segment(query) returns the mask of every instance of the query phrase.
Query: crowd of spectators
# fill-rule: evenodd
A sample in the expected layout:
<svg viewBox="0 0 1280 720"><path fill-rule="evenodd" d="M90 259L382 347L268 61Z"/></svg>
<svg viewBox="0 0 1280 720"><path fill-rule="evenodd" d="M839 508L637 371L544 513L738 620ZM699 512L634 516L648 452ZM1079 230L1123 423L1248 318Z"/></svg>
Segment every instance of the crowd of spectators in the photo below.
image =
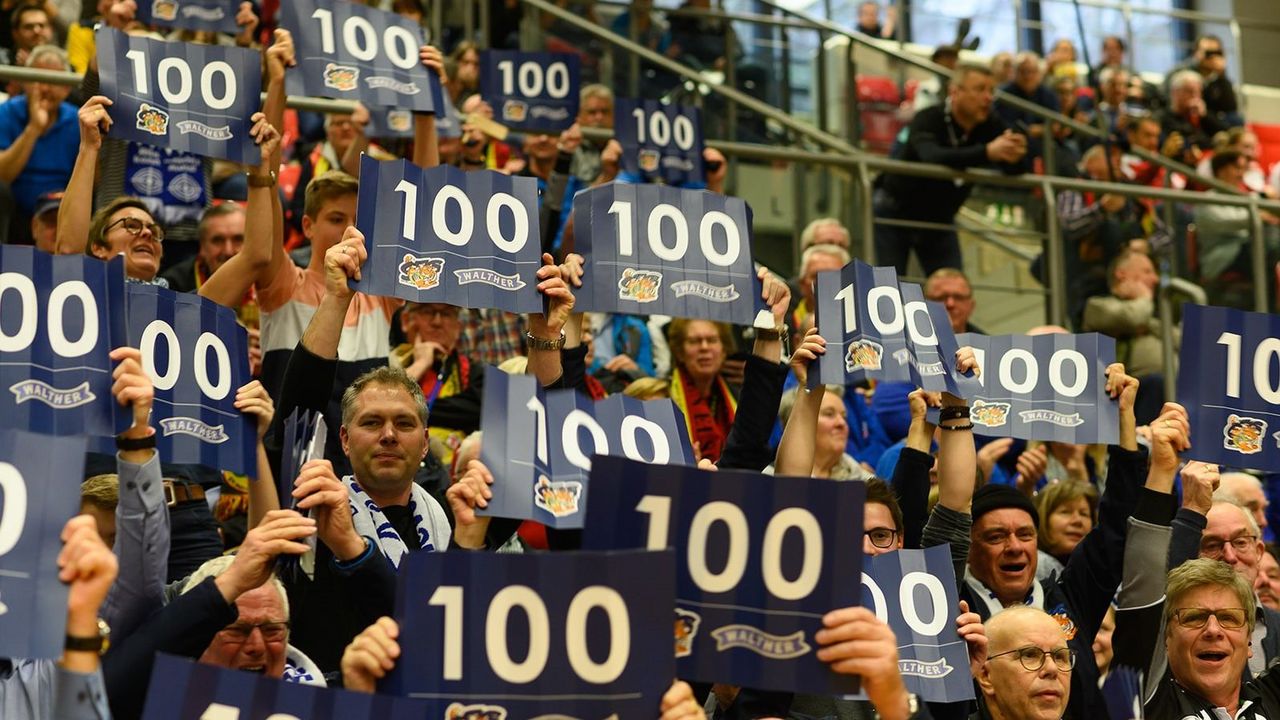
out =
<svg viewBox="0 0 1280 720"><path fill-rule="evenodd" d="M413 140L370 137L371 109L325 115L285 110L283 82L295 60L291 34L260 20L258 4L240 3L236 36L172 35L183 42L226 42L261 49L267 101L251 121L260 156L245 167L194 155L176 158L195 181L197 200L134 196L124 168L154 150L112 137L112 102L100 95L92 22L141 33L134 1L0 0L0 44L12 64L86 73L79 88L36 82L15 84L0 109L0 181L5 185L3 240L57 253L124 258L128 280L197 294L234 310L250 334L252 381L237 391L236 406L257 420L258 480L214 468L172 465L150 448L89 457L81 513L65 527L59 577L70 586L68 649L59 662L0 658L0 716L6 718L139 718L157 651L298 682L371 692L399 655L394 603L396 570L409 552L571 550L581 543L576 533L477 515L492 496L493 473L481 460L480 403L490 365L533 375L542 387L674 401L702 466L867 483L862 551L867 555L949 544L961 603L949 610L968 649L977 702L920 705L904 688L893 631L866 608L833 608L815 641L834 672L860 675L867 701L675 683L655 712L663 718L746 718L989 718L1003 720L1109 717L1099 684L1119 663L1142 670L1148 717L1280 717L1280 689L1271 667L1280 652L1280 552L1266 542L1268 497L1258 477L1177 459L1193 440L1185 408L1163 401L1162 350L1172 342L1154 321L1158 254L1184 242L1186 233L1165 226L1154 203L1113 193L1063 192L1056 207L1067 245L1072 325L1116 337L1120 355L1104 381L1119 414L1119 443L1102 446L975 437L964 399L893 383L807 389L808 370L827 345L814 327L816 274L845 266L862 242L835 218L814 219L798 237L801 263L790 280L758 268L774 329L747 329L699 319L575 312L583 259L574 251L574 191L620 180L621 145L583 139L582 128L612 129L617 77L582 86L577 123L560 134L500 132L478 90L480 49L468 39L420 49L421 62L442 79L449 107L415 119ZM1221 41L1201 37L1194 58L1157 90L1126 67L1123 41L1109 36L1099 65L1082 74L1071 42L1057 42L1046 62L1028 52L984 65L961 62L956 47L934 54L955 71L917 110L895 151L900 158L957 167L1042 172L1045 143L1057 143L1059 167L1096 181L1160 185L1166 171L1136 150L1181 160L1229 185L1275 197L1224 73ZM526 315L372 296L349 289L368 257L355 221L360 154L532 177L539 184L544 312ZM977 303L951 223L971 189L953 182L884 174L875 189L877 258L905 275L913 252L926 273L924 295L944 307L954 333L984 333L973 321ZM613 24L653 50L698 68L720 69L736 45L715 13L659 16L647 0L638 0ZM1229 299L1248 272L1249 221L1229 206L1197 205L1198 271L1211 291ZM326 413L330 429L325 458L307 463L291 481L298 511L282 509L272 477L279 474L284 418L297 408ZM115 399L132 411L126 442L150 436L153 388L136 349L116 349ZM1109 129L1103 142L994 99L997 90ZM891 37L896 19L863 2L856 23L866 35ZM278 557L314 553L314 575L273 574ZM706 189L723 193L730 165L708 148ZM423 22L426 7L399 0L386 7ZM92 648L101 617L113 630L105 655ZM490 32L497 43L511 38L499 13ZM571 41L573 30L548 21L546 34ZM595 20L593 2L559 3ZM964 347L955 361L962 371L978 364Z"/></svg>

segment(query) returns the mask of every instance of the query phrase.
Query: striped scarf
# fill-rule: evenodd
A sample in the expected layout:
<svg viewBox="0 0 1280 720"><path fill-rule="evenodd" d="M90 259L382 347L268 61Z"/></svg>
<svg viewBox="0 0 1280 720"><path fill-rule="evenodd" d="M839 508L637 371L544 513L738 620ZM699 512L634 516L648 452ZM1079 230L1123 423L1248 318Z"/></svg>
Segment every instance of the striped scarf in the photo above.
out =
<svg viewBox="0 0 1280 720"><path fill-rule="evenodd" d="M353 476L345 476L344 481L348 488L354 529L359 535L371 538L395 568L401 560L410 550L381 509L356 482ZM409 503L410 512L416 524L420 549L430 552L438 549L432 544L430 514L426 509L430 503L429 497L422 487L413 483Z"/></svg>
<svg viewBox="0 0 1280 720"><path fill-rule="evenodd" d="M736 413L737 402L724 379L718 375L714 380L710 396L703 396L692 382L678 367L672 373L671 398L683 413L691 440L699 445L701 457L718 462Z"/></svg>

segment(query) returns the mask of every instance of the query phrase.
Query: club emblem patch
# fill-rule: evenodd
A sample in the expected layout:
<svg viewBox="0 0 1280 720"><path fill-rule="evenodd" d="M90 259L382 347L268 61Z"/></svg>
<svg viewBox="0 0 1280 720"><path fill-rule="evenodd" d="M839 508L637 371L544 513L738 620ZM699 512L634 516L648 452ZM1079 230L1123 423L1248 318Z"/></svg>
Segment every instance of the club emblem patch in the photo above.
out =
<svg viewBox="0 0 1280 720"><path fill-rule="evenodd" d="M541 475L534 489L534 501L536 506L558 518L576 514L579 510L579 500L582 490L582 483L574 481L553 482Z"/></svg>
<svg viewBox="0 0 1280 720"><path fill-rule="evenodd" d="M1010 407L1009 403L992 402L992 403L976 400L971 404L970 413L971 422L987 427L1001 427L1007 423Z"/></svg>
<svg viewBox="0 0 1280 720"><path fill-rule="evenodd" d="M359 75L359 69L354 67L340 65L333 63L328 63L324 71L324 86L341 91L351 91L356 89Z"/></svg>
<svg viewBox="0 0 1280 720"><path fill-rule="evenodd" d="M619 292L619 299L643 303L652 302L658 299L659 291L663 277L661 272L636 270L628 268L624 270L618 282Z"/></svg>
<svg viewBox="0 0 1280 720"><path fill-rule="evenodd" d="M504 707L489 705L464 705L460 703L453 703L447 707L443 720L506 720L507 712Z"/></svg>
<svg viewBox="0 0 1280 720"><path fill-rule="evenodd" d="M1223 429L1223 444L1225 449L1232 450L1245 454L1254 454L1262 451L1262 441L1268 424L1265 420L1231 414L1227 417L1227 423Z"/></svg>
<svg viewBox="0 0 1280 720"><path fill-rule="evenodd" d="M690 655L692 651L692 645L701 622L700 616L696 613L676 608L674 625L675 637L675 657L685 657Z"/></svg>
<svg viewBox="0 0 1280 720"><path fill-rule="evenodd" d="M521 123L525 121L528 113L528 107L526 103L516 100L508 100L503 104L502 114L503 120L515 123Z"/></svg>
<svg viewBox="0 0 1280 720"><path fill-rule="evenodd" d="M173 0L155 0L152 4L152 15L155 20L172 21L176 19L178 12L178 3Z"/></svg>
<svg viewBox="0 0 1280 720"><path fill-rule="evenodd" d="M406 253L398 268L398 281L402 284L418 290L427 290L439 286L445 263L442 258L426 257L419 257Z"/></svg>
<svg viewBox="0 0 1280 720"><path fill-rule="evenodd" d="M169 120L168 113L159 108L144 103L139 106L136 118L136 129L158 136L163 136L167 135Z"/></svg>
<svg viewBox="0 0 1280 720"><path fill-rule="evenodd" d="M857 370L878 370L882 369L883 345L867 340L858 340L850 343L845 356L845 362L846 372L853 372Z"/></svg>
<svg viewBox="0 0 1280 720"><path fill-rule="evenodd" d="M656 172L660 166L660 154L657 150L641 149L638 158L640 168L643 172L648 173Z"/></svg>

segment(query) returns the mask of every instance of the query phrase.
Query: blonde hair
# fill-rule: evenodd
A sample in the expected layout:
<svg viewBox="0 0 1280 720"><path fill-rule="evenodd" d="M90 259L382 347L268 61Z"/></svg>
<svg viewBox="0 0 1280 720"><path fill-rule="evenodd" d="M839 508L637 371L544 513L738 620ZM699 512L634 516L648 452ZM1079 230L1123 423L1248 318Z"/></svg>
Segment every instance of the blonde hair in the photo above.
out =
<svg viewBox="0 0 1280 720"><path fill-rule="evenodd" d="M1252 634L1256 621L1256 601L1253 590L1245 580L1229 565L1219 560L1204 558L1198 558L1185 562L1168 573L1166 585L1166 598L1164 606L1164 617L1166 628L1172 627L1171 622L1179 600L1196 589L1207 586L1215 586L1231 590L1238 598L1241 606L1245 611L1248 633Z"/></svg>
<svg viewBox="0 0 1280 720"><path fill-rule="evenodd" d="M103 511L114 512L119 502L119 484L117 475L113 473L95 475L88 478L81 485L81 502L89 504Z"/></svg>
<svg viewBox="0 0 1280 720"><path fill-rule="evenodd" d="M670 394L670 385L668 381L663 379L650 377L642 377L631 382L623 391L624 395L642 400L669 398Z"/></svg>

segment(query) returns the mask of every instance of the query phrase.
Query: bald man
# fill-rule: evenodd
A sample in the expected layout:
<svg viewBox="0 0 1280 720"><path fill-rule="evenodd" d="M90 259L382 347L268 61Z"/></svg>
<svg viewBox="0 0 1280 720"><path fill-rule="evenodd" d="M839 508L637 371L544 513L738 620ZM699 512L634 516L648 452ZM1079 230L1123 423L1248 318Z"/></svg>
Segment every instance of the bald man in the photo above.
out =
<svg viewBox="0 0 1280 720"><path fill-rule="evenodd" d="M979 713L978 717L989 717L993 720L1060 720L1068 704L1072 671L1075 661L1074 653L1067 645L1061 624L1043 611L1029 606L1016 606L1007 609L987 621L988 656L976 678L981 692L980 699L987 714Z"/></svg>

